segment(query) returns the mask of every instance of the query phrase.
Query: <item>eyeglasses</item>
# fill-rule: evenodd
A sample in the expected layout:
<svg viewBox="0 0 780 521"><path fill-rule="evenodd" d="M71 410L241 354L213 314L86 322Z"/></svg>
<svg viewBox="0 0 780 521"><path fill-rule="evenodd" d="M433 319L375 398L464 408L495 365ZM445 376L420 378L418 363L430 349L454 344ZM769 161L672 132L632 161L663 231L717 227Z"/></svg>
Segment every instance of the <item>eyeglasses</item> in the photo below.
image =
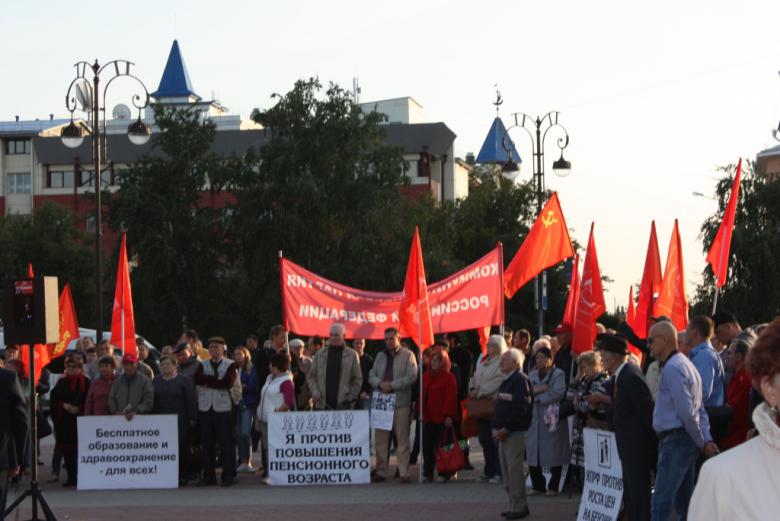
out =
<svg viewBox="0 0 780 521"><path fill-rule="evenodd" d="M76 364L67 364L65 365L66 369L77 369L79 366Z"/></svg>

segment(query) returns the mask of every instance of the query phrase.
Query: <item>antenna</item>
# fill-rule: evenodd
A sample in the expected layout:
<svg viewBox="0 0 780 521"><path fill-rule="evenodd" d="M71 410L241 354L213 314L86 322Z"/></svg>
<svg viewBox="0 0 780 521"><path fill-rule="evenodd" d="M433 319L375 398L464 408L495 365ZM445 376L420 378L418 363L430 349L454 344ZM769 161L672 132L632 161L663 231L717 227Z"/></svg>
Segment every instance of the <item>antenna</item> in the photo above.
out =
<svg viewBox="0 0 780 521"><path fill-rule="evenodd" d="M177 16L175 11L174 13L174 38L176 41L177 37Z"/></svg>

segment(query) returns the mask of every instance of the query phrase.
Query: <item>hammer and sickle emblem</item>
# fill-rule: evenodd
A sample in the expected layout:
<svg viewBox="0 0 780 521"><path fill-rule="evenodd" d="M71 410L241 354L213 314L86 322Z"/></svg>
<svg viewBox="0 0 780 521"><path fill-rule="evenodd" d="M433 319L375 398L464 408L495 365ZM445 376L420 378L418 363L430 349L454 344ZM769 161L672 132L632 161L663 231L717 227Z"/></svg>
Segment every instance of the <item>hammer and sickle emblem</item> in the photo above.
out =
<svg viewBox="0 0 780 521"><path fill-rule="evenodd" d="M546 214L542 219L542 223L544 224L545 228L548 228L554 224L558 222L558 220L555 216L555 214L553 210L548 210Z"/></svg>

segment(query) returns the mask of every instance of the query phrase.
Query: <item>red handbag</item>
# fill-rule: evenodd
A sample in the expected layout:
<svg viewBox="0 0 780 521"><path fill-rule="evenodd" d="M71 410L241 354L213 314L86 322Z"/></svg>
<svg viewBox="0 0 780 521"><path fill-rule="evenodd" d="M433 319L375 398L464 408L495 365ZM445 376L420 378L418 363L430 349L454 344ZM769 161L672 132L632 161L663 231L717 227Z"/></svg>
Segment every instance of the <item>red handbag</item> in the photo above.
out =
<svg viewBox="0 0 780 521"><path fill-rule="evenodd" d="M436 469L439 474L453 474L464 468L465 464L465 457L459 441L456 436L453 428L449 427L444 431L438 447L436 451ZM452 439L452 443L448 443L448 439Z"/></svg>

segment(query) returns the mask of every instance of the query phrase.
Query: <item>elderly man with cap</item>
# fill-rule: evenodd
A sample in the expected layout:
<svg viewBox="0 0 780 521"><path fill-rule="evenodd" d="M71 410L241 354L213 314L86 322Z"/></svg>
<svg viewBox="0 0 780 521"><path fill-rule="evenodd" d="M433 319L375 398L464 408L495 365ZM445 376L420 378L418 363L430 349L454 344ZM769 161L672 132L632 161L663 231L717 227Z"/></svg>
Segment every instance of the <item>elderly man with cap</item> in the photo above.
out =
<svg viewBox="0 0 780 521"><path fill-rule="evenodd" d="M651 471L653 467L657 441L652 423L654 403L649 389L638 367L628 362L628 348L626 339L621 335L601 334L597 336L597 345L604 367L613 377L612 397L593 393L587 399L591 405L604 404L611 404L609 420L610 428L614 431L623 474L625 511L630 521L650 521L650 509Z"/></svg>
<svg viewBox="0 0 780 521"><path fill-rule="evenodd" d="M696 463L701 452L708 457L718 453L718 449L711 436L709 421L703 402L701 377L692 362L677 351L677 333L671 322L657 322L650 330L647 341L653 357L661 362L661 375L658 394L653 413L653 425L659 440L657 472L654 492L651 501L651 512L653 521L663 521L670 519L673 506L679 520L685 520L694 485Z"/></svg>
<svg viewBox="0 0 780 521"><path fill-rule="evenodd" d="M110 387L108 407L110 414L123 414L127 420L131 420L135 414L146 414L152 411L154 404L154 394L152 381L138 371L138 357L134 354L125 354L122 360L123 374L116 378Z"/></svg>
<svg viewBox="0 0 780 521"><path fill-rule="evenodd" d="M216 444L220 445L220 458L222 465L222 486L227 487L236 483L236 448L234 440L234 421L232 415L233 403L230 392L238 377L237 366L233 361L225 357L226 343L222 336L209 338L207 345L210 359L201 361L194 379L198 400L199 421L203 448L203 476L198 486L216 485L215 465L216 459Z"/></svg>

